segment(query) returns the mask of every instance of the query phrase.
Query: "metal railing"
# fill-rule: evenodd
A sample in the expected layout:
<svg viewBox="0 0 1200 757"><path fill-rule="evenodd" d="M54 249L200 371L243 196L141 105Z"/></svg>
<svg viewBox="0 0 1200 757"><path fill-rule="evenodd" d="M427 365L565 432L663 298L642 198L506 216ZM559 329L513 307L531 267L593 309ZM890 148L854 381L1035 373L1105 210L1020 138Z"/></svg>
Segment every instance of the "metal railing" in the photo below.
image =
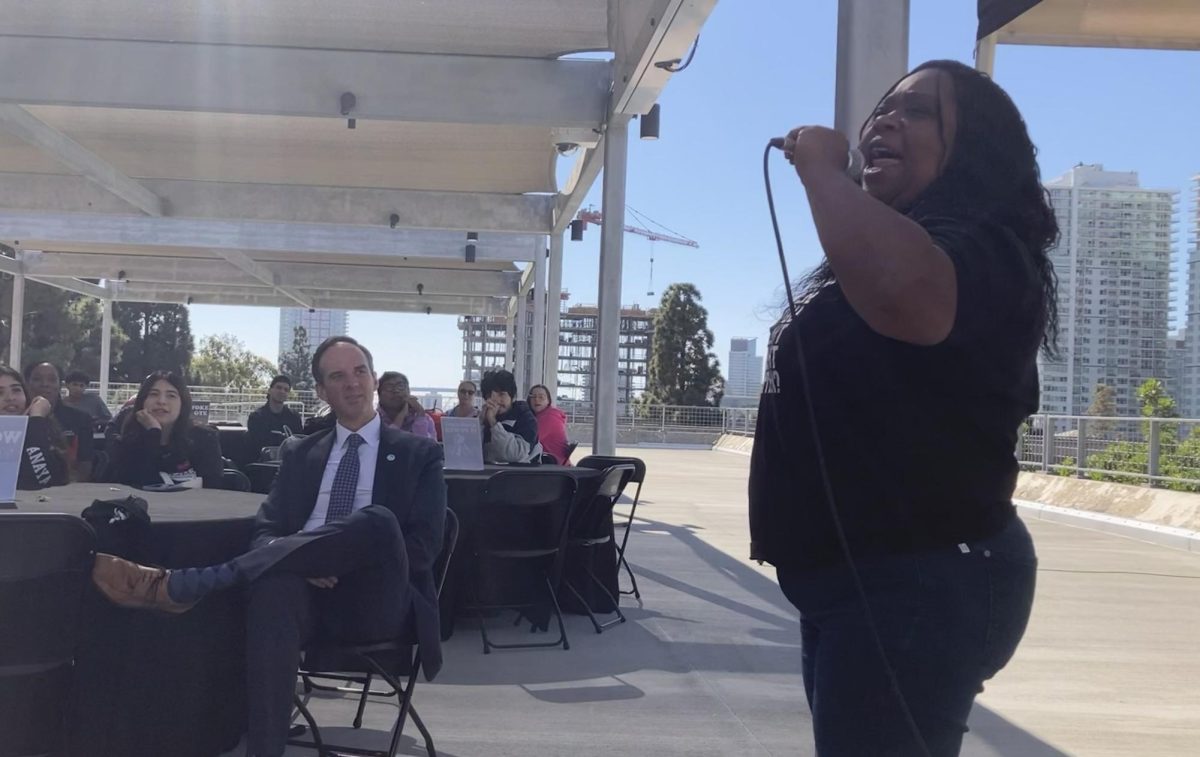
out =
<svg viewBox="0 0 1200 757"><path fill-rule="evenodd" d="M753 436L757 415L757 408L720 408L712 407L621 404L617 412L617 429L631 431L657 431L661 433L703 432L715 434L730 433ZM594 409L591 403L571 401L559 401L558 406L567 415L568 423L575 425L591 425L594 421Z"/></svg>
<svg viewBox="0 0 1200 757"><path fill-rule="evenodd" d="M1138 484L1188 491L1200 491L1200 434L1193 433L1200 425L1200 419L1088 416L1040 414L1022 425L1016 455L1022 468L1050 474L1121 483Z"/></svg>

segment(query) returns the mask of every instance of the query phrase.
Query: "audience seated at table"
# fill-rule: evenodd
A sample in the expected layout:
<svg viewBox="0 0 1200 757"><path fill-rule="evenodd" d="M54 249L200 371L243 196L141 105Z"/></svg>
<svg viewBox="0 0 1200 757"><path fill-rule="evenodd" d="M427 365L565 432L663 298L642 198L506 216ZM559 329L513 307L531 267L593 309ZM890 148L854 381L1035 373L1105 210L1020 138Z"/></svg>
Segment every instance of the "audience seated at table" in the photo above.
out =
<svg viewBox="0 0 1200 757"><path fill-rule="evenodd" d="M175 613L187 611L210 592L247 588L246 643L248 726L247 754L274 757L285 753L298 663L303 645L314 640L353 644L405 638L419 644L426 679L433 679L441 666L439 608L432 567L442 545L447 493L440 445L381 423L373 402L376 382L370 352L349 337L331 336L313 354L313 372L319 396L333 407L337 426L284 447L277 481L258 513L252 547L242 555L222 564L170 570L141 566L108 554L97 554L91 580L116 605Z"/></svg>
<svg viewBox="0 0 1200 757"><path fill-rule="evenodd" d="M517 391L514 375L507 370L496 370L484 374L482 381L482 392L484 404L480 412L484 446L484 461L490 463L520 463L539 462L543 450L538 437L538 424L528 404L523 401L514 401Z"/></svg>
<svg viewBox="0 0 1200 757"><path fill-rule="evenodd" d="M27 415L28 419L23 445L23 450L17 483L17 489L30 490L68 484L67 464L62 434L52 416L52 407L45 398L32 396L26 390L22 374L11 367L0 365L0 415L16 416Z"/></svg>
<svg viewBox="0 0 1200 757"><path fill-rule="evenodd" d="M71 371L65 378L67 394L63 399L64 404L86 413L96 422L106 422L112 419L112 414L105 402L97 393L91 393L86 390L91 380L87 374L81 371Z"/></svg>
<svg viewBox="0 0 1200 757"><path fill-rule="evenodd" d="M180 376L172 372L158 371L148 376L142 383L133 406L125 419L120 436L113 448L110 480L129 486L142 487L164 483L160 473L167 473L175 482L200 477L204 488L221 488L223 464L218 435L213 429L193 423L190 391Z"/></svg>
<svg viewBox="0 0 1200 757"><path fill-rule="evenodd" d="M267 402L250 414L247 421L248 435L247 454L250 462L257 460L262 449L268 447L277 447L289 436L301 433L304 424L299 415L285 404L290 395L292 382L289 376L280 374L273 378L267 394Z"/></svg>
<svg viewBox="0 0 1200 757"><path fill-rule="evenodd" d="M427 438L436 440L437 434L433 420L425 410L420 401L411 395L409 381L404 374L394 371L386 371L378 379L378 410L384 424L405 431Z"/></svg>
<svg viewBox="0 0 1200 757"><path fill-rule="evenodd" d="M54 364L47 362L37 362L25 367L24 378L27 389L34 395L44 397L52 407L52 415L62 432L65 445L69 477L74 481L91 481L94 454L92 419L90 415L65 403L62 398L61 373Z"/></svg>
<svg viewBox="0 0 1200 757"><path fill-rule="evenodd" d="M566 415L557 407L553 406L548 388L541 384L531 387L527 396L527 401L537 420L538 437L544 452L554 458L555 462L560 465L570 465L568 447Z"/></svg>

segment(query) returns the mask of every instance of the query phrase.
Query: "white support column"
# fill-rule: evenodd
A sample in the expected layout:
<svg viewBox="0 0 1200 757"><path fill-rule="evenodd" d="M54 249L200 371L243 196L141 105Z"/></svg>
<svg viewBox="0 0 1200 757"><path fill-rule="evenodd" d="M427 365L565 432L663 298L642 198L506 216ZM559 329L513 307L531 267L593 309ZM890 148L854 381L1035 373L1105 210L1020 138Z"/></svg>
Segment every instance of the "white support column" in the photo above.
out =
<svg viewBox="0 0 1200 757"><path fill-rule="evenodd" d="M515 339L516 303L520 300L519 296L510 299L510 303L506 321L505 344L505 354L504 365L505 369L515 373L516 371L514 354L515 350Z"/></svg>
<svg viewBox="0 0 1200 757"><path fill-rule="evenodd" d="M545 237L539 237L534 255L534 277L533 288L534 298L532 315L533 321L533 328L531 352L531 368L526 387L523 391L527 394L529 387L544 381L544 357L546 353L546 258Z"/></svg>
<svg viewBox="0 0 1200 757"><path fill-rule="evenodd" d="M543 382L549 390L552 399L557 397L558 379L558 367L563 257L563 235L559 233L550 234L549 279L547 295L546 322L546 352L544 360L544 371Z"/></svg>
<svg viewBox="0 0 1200 757"><path fill-rule="evenodd" d="M879 99L908 69L909 0L889 0L883 3L876 0L839 0L835 106L835 127L856 144L860 127Z"/></svg>
<svg viewBox="0 0 1200 757"><path fill-rule="evenodd" d="M516 336L514 354L514 372L519 396L512 399L523 399L528 388L528 339L527 334L529 321L527 297L529 292L522 288L517 299L517 308L515 322Z"/></svg>
<svg viewBox="0 0 1200 757"><path fill-rule="evenodd" d="M603 176L601 243L598 289L598 330L593 402L594 409L593 454L614 455L616 446L616 422L618 387L619 337L622 281L622 265L624 230L629 117L614 115L609 121L605 135L606 146Z"/></svg>
<svg viewBox="0 0 1200 757"><path fill-rule="evenodd" d="M975 51L975 66L977 70L994 78L995 56L997 40L997 35L994 33L982 39L977 41Z"/></svg>
<svg viewBox="0 0 1200 757"><path fill-rule="evenodd" d="M99 390L101 399L107 402L111 365L111 348L112 312L113 303L111 298L104 298L102 302L102 327L101 340Z"/></svg>
<svg viewBox="0 0 1200 757"><path fill-rule="evenodd" d="M22 370L21 354L23 333L24 301L25 289L25 275L21 273L14 273L13 279L12 304L9 353L9 364L16 370ZM18 250L15 256L19 266L22 262L22 253Z"/></svg>

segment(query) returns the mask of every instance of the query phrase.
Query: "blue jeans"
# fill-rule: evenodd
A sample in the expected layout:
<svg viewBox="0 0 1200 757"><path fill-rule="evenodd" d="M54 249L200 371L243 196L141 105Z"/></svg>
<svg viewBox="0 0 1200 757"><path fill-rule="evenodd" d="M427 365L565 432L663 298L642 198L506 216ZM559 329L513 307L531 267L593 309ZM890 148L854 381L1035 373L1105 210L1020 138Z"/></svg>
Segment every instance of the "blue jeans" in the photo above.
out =
<svg viewBox="0 0 1200 757"><path fill-rule="evenodd" d="M931 756L958 755L974 698L983 688L983 683L1008 663L1025 631L1034 595L1037 562L1030 534L1016 516L999 534L973 543L917 553L866 558L856 561L881 642L909 709ZM801 616L803 678L819 757L924 755L899 704L865 619L862 605L846 565L814 570L777 570L780 587Z"/></svg>

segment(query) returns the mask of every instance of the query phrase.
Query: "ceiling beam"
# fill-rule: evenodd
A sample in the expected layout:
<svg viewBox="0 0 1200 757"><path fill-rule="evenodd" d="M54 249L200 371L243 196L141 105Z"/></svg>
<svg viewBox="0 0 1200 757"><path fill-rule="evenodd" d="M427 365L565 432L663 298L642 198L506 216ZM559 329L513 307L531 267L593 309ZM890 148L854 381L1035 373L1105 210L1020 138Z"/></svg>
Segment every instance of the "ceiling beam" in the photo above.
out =
<svg viewBox="0 0 1200 757"><path fill-rule="evenodd" d="M0 240L50 250L73 244L110 244L131 248L140 246L197 248L259 252L377 255L395 260L410 257L463 260L467 235L458 232L411 230L337 224L310 224L207 219L155 218L82 214L19 213L0 210ZM504 234L480 232L475 243L477 259L493 261L532 261L535 235Z"/></svg>
<svg viewBox="0 0 1200 757"><path fill-rule="evenodd" d="M430 314L451 315L473 314L494 315L503 314L506 300L493 298L449 297L418 297L364 296L348 293L314 294L312 298L315 307L321 309L340 309L405 313L425 313L428 308ZM116 297L117 301L267 307L275 308L295 306L290 299L265 288L258 292L243 289L221 291L183 285L160 286L130 284L117 290Z"/></svg>
<svg viewBox="0 0 1200 757"><path fill-rule="evenodd" d="M554 195L528 195L214 182L152 179L142 179L139 183L163 201L173 217L257 220L312 223L336 223L390 226L390 216L396 213L398 228L519 233L548 233L552 226L555 203ZM128 204L81 177L74 176L0 172L0 209L40 211L51 207L60 212L128 214Z"/></svg>
<svg viewBox="0 0 1200 757"><path fill-rule="evenodd" d="M613 77L609 61L546 59L218 45L157 42L9 36L0 38L0 70L23 72L0 79L0 102L29 105L55 105L309 117L342 118L342 93L354 93L356 101L350 118L418 122L598 128L603 121Z"/></svg>
<svg viewBox="0 0 1200 757"><path fill-rule="evenodd" d="M112 295L111 291L105 287L75 278L50 278L28 275L27 280L35 281L45 285L95 298L100 299L109 299Z"/></svg>
<svg viewBox="0 0 1200 757"><path fill-rule="evenodd" d="M523 274L517 271L506 271L384 266L306 263L276 261L269 265L275 282L269 284L298 290L311 289L339 292L348 291L387 294L416 294L419 285L422 291L431 295L510 296L516 293ZM137 284L182 282L215 288L245 286L248 282L241 270L214 259L142 255L81 253L51 251L43 253L34 261L26 261L24 271L46 279L82 277L116 279L122 270L127 280Z"/></svg>
<svg viewBox="0 0 1200 757"><path fill-rule="evenodd" d="M611 41L617 49L618 70L613 84L612 112L633 116L646 113L655 103L673 74L655 64L686 58L704 23L716 5L716 0L649 0L651 2L610 4L610 14L616 8L621 18L610 19L610 36L617 37Z"/></svg>
<svg viewBox="0 0 1200 757"><path fill-rule="evenodd" d="M0 130L18 138L36 147L53 159L150 216L164 216L163 203L161 199L99 156L79 144L66 135L43 122L18 105L0 103Z"/></svg>
<svg viewBox="0 0 1200 757"><path fill-rule="evenodd" d="M278 293L287 297L303 308L314 308L310 301L292 288L279 284L278 277L270 268L253 260L242 251L228 250L217 250L216 254L241 271L270 286Z"/></svg>
<svg viewBox="0 0 1200 757"><path fill-rule="evenodd" d="M604 164L605 142L602 138L595 148L585 151L577 158L567 183L556 201L555 218L552 234L562 234L576 214L602 169Z"/></svg>

